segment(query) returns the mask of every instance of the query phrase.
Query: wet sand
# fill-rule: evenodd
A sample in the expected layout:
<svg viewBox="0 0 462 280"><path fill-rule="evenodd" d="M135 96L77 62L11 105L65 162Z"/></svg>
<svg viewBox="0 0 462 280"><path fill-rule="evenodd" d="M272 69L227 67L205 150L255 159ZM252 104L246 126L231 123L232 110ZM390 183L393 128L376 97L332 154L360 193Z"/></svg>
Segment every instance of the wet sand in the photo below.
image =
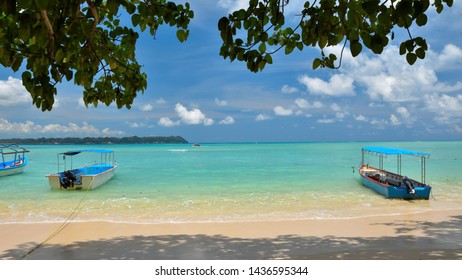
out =
<svg viewBox="0 0 462 280"><path fill-rule="evenodd" d="M450 211L430 211L423 213L381 216L350 219L317 219L285 221L231 222L144 224L101 222L71 222L60 230L62 224L54 223L0 224L0 259L87 260L109 259L114 260L124 259L149 260L216 259L220 260L237 259L265 260L270 259L308 259L325 260L348 259L405 260L428 259L462 259L462 211L452 210Z"/></svg>

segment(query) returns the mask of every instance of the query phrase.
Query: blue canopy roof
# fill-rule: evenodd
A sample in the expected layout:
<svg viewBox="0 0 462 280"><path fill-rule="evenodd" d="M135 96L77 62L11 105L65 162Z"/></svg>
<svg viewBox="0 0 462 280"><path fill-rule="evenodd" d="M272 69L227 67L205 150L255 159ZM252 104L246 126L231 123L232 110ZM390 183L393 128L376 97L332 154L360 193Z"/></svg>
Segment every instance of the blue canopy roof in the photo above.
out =
<svg viewBox="0 0 462 280"><path fill-rule="evenodd" d="M76 155L83 152L103 153L110 153L114 152L112 150L98 149L89 149L85 150L80 150L68 151L60 154L62 154L71 156Z"/></svg>
<svg viewBox="0 0 462 280"><path fill-rule="evenodd" d="M364 147L363 150L368 152L381 154L388 155L411 155L425 157L429 157L430 154L423 152L408 150L396 148L386 147Z"/></svg>

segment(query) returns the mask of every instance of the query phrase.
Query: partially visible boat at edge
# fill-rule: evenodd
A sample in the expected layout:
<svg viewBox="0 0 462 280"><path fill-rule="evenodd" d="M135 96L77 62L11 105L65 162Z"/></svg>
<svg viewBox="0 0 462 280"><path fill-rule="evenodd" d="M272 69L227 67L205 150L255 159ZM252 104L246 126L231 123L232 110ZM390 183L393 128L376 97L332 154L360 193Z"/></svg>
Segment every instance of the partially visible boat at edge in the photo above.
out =
<svg viewBox="0 0 462 280"><path fill-rule="evenodd" d="M58 173L55 173L47 175L49 181L50 189L55 190L67 189L70 190L81 190L94 189L104 184L112 178L117 167L114 157L114 152L110 150L98 149L89 149L87 150L82 150L70 151L58 154ZM95 163L86 165L78 168L73 169L73 158L78 155L84 153L93 153L100 157ZM68 162L67 162L70 157L70 169L67 168ZM63 166L63 171L60 171L60 166Z"/></svg>
<svg viewBox="0 0 462 280"><path fill-rule="evenodd" d="M30 151L16 144L0 144L0 152L1 156L0 169L0 177L3 176L18 174L23 172L25 167L28 163L29 159L24 155Z"/></svg>
<svg viewBox="0 0 462 280"><path fill-rule="evenodd" d="M359 169L360 178L363 185L388 198L417 199L429 199L431 191L431 186L425 183L426 167L426 161L429 157L428 153L414 151L402 149L385 147L364 147L362 150L362 159L361 166ZM421 165L421 178L419 182L415 179L411 179L406 176L401 175L401 160L402 156L415 156L420 157ZM383 166L383 158L388 156L396 156L397 160L397 173L395 173L385 170ZM372 154L379 157L379 167L373 167L368 164L365 164L365 154Z"/></svg>

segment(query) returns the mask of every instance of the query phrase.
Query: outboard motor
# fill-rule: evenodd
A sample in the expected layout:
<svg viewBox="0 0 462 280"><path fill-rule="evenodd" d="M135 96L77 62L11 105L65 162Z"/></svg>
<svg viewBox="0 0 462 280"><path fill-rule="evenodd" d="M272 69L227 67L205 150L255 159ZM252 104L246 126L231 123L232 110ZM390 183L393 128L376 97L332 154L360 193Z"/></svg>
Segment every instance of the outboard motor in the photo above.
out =
<svg viewBox="0 0 462 280"><path fill-rule="evenodd" d="M72 171L68 170L70 171L64 171L64 176L61 181L61 183L62 187L66 189L69 187L74 187L74 182L76 179L76 178Z"/></svg>
<svg viewBox="0 0 462 280"><path fill-rule="evenodd" d="M405 187L406 187L409 194L415 194L415 191L412 183L410 179L406 176L404 176L402 180L403 183Z"/></svg>

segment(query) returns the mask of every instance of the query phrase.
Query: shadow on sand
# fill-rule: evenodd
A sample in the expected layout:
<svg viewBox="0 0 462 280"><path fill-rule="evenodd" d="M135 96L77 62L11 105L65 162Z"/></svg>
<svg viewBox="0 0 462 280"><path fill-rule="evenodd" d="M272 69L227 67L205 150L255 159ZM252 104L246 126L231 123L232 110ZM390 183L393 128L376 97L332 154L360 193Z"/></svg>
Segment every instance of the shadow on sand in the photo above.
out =
<svg viewBox="0 0 462 280"><path fill-rule="evenodd" d="M450 220L436 223L432 222L420 222L404 221L384 224L395 228L396 236L375 238L353 237L336 237L332 236L320 237L285 235L274 238L233 238L220 235L171 235L122 237L116 238L74 243L67 245L44 244L26 257L23 255L38 244L32 243L25 243L0 255L1 259L87 260L107 259L162 260L172 259L177 260L185 259L192 260L217 259L221 260L236 259L317 259L321 260L344 259L376 259L380 260L397 259L462 259L462 216L453 216ZM418 237L405 233L418 229L424 234Z"/></svg>

